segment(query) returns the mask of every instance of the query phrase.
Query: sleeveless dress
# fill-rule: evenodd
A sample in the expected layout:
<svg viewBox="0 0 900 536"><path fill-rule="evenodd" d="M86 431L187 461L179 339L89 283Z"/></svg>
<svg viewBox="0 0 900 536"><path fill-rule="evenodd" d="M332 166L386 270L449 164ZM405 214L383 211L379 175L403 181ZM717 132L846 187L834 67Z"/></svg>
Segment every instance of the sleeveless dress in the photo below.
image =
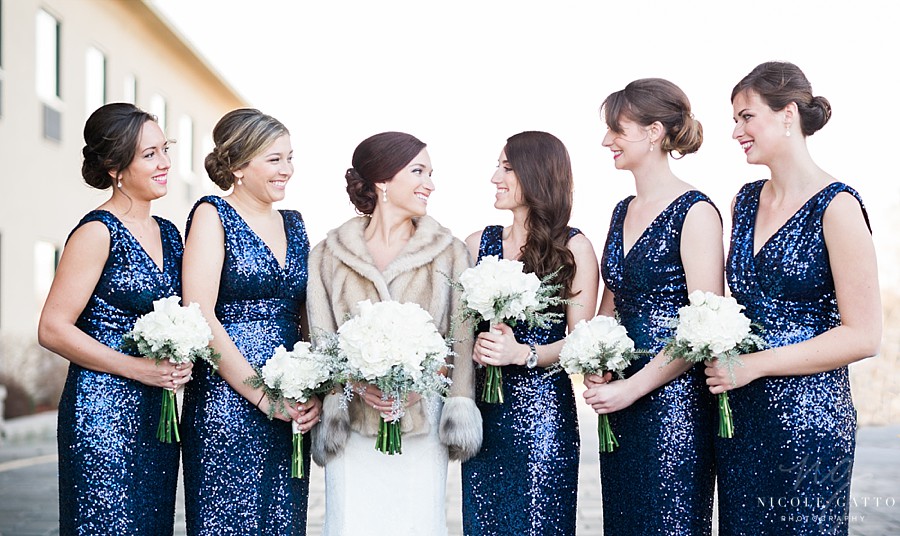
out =
<svg viewBox="0 0 900 536"><path fill-rule="evenodd" d="M176 489L179 461L178 443L161 443L156 436L163 390L121 376L93 371L71 362L58 413L60 535L66 535L164 535L173 533ZM75 229L89 222L100 221L108 228L110 236L109 256L96 287L76 323L77 327L104 345L120 351L124 334L131 330L139 317L153 310L152 301L181 293L181 265L183 248L180 233L170 221L154 216L160 228L163 253L163 268L159 268L128 229L110 212L96 209L85 216Z"/></svg>
<svg viewBox="0 0 900 536"><path fill-rule="evenodd" d="M268 419L265 414L236 392L204 363L196 363L193 376L185 390L182 430L187 533L191 535L306 535L308 478L299 479L290 477L292 438L291 423ZM282 267L263 241L225 200L214 195L198 200L186 225L189 234L193 212L202 202L215 206L225 231L225 255L215 313L233 342L253 367L260 368L280 344L290 350L300 338L300 315L304 308L309 244L302 218L297 211L281 210L287 242L286 265ZM305 436L304 465L308 476L309 439Z"/></svg>
<svg viewBox="0 0 900 536"><path fill-rule="evenodd" d="M488 404L476 399L483 418L483 443L480 452L462 465L463 526L466 536L535 536L575 534L580 441L573 387L566 374L548 375L546 369L539 367L532 369L519 365L507 365L502 368L505 401L501 404ZM547 329L529 329L525 323L518 323L513 330L518 343L549 344L565 337L567 325L564 317ZM491 255L503 257L502 226L489 226L483 230L478 259ZM476 393L482 393L485 375L483 367L476 371ZM573 227L568 238L581 232Z"/></svg>
<svg viewBox="0 0 900 536"><path fill-rule="evenodd" d="M606 536L697 535L710 535L715 473L713 445L717 415L714 397L707 390L703 365L695 365L690 370L639 399L627 408L609 414L610 425L620 445L614 452L600 454L604 531ZM680 247L683 223L691 207L698 202L712 203L707 196L694 189L679 196L651 222L627 253L623 253L623 225L632 196L621 201L614 210L601 264L601 271L606 287L613 292L616 313L638 349L650 351L654 355L642 356L626 369L625 376L630 377L643 368L674 334L669 320L676 318L678 309L688 303L688 294Z"/></svg>
<svg viewBox="0 0 900 536"><path fill-rule="evenodd" d="M814 535L847 535L848 527L850 480L855 450L856 417L849 386L848 367L810 375L761 378L728 393L735 424L734 438L716 440L717 467L719 482L719 532L721 536L771 534ZM760 193L766 180L746 184L736 196L730 250L726 268L728 283L734 297L745 306L747 316L762 327L761 335L773 349L807 340L841 324L822 225L823 214L834 196L846 191L858 199L867 224L869 220L857 191L835 181L808 200L754 255L754 233Z"/></svg>

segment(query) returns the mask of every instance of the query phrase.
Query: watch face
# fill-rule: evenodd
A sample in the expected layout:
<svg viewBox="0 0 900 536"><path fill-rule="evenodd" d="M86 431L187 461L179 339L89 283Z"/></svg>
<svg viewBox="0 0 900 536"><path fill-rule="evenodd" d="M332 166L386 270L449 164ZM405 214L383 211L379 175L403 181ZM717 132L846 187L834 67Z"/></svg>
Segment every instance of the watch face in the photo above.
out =
<svg viewBox="0 0 900 536"><path fill-rule="evenodd" d="M538 357L536 350L532 347L529 355L526 362L526 366L529 368L533 368L537 365Z"/></svg>

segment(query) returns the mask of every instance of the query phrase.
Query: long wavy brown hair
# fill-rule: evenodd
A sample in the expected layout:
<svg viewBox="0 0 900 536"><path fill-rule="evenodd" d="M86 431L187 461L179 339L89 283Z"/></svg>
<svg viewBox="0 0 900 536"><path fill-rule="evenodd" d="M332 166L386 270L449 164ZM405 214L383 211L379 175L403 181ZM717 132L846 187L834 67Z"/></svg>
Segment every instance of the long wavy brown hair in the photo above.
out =
<svg viewBox="0 0 900 536"><path fill-rule="evenodd" d="M521 251L520 260L524 263L526 270L533 271L540 278L559 270L553 282L562 285L561 297L571 298L571 286L576 270L574 256L567 246L570 219L573 201L573 176L568 151L560 140L549 133L537 131L525 131L509 138L504 150L510 166L516 174L524 202L528 208L526 227L528 237Z"/></svg>

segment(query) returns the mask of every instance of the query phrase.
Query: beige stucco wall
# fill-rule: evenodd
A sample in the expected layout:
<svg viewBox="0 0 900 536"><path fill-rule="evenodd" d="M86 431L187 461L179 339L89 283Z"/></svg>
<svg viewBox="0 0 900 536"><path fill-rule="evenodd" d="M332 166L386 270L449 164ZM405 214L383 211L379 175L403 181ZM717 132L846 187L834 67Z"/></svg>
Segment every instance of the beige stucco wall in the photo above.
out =
<svg viewBox="0 0 900 536"><path fill-rule="evenodd" d="M86 110L85 52L90 45L102 51L106 58L106 101L123 101L125 78L130 75L137 79L136 105L149 110L151 95L160 94L167 102L167 135L177 139L180 119L185 114L193 120L195 177L183 177L179 165L173 161L167 196L154 204L154 212L173 221L181 230L191 204L211 187L201 164L208 148L211 129L223 112L247 105L144 0L0 0L2 11L2 69L2 115L0 119L0 333L33 334L42 303L35 291L34 244L43 240L60 246L81 216L104 201L110 193L89 189L80 178L83 123L92 110ZM35 78L35 22L38 9L45 9L61 23L61 100L56 107L62 114L62 142L47 140L42 135L42 102L37 96ZM185 150L177 144L171 149L174 161Z"/></svg>

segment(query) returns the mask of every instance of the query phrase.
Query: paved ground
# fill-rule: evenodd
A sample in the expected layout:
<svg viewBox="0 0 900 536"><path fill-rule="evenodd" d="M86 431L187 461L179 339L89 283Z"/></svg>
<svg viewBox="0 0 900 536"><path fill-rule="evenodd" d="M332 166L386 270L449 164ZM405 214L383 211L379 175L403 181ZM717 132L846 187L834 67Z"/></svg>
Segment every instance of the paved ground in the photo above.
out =
<svg viewBox="0 0 900 536"><path fill-rule="evenodd" d="M19 433L26 438L11 441L0 447L0 536L58 535L58 517L56 449L54 434L55 420L49 415L30 421L31 433ZM900 426L860 429L858 436L858 445L851 492L851 536L877 536L900 535L900 443ZM582 453L578 509L578 534L584 536L598 536L602 534L602 519L597 450L596 421L589 409L581 404ZM315 466L310 477L309 535L320 535L324 511L323 472ZM462 535L459 465L454 463L449 470L447 513L451 536ZM176 535L184 535L183 509L179 509L176 521ZM180 496L177 504L184 504Z"/></svg>

